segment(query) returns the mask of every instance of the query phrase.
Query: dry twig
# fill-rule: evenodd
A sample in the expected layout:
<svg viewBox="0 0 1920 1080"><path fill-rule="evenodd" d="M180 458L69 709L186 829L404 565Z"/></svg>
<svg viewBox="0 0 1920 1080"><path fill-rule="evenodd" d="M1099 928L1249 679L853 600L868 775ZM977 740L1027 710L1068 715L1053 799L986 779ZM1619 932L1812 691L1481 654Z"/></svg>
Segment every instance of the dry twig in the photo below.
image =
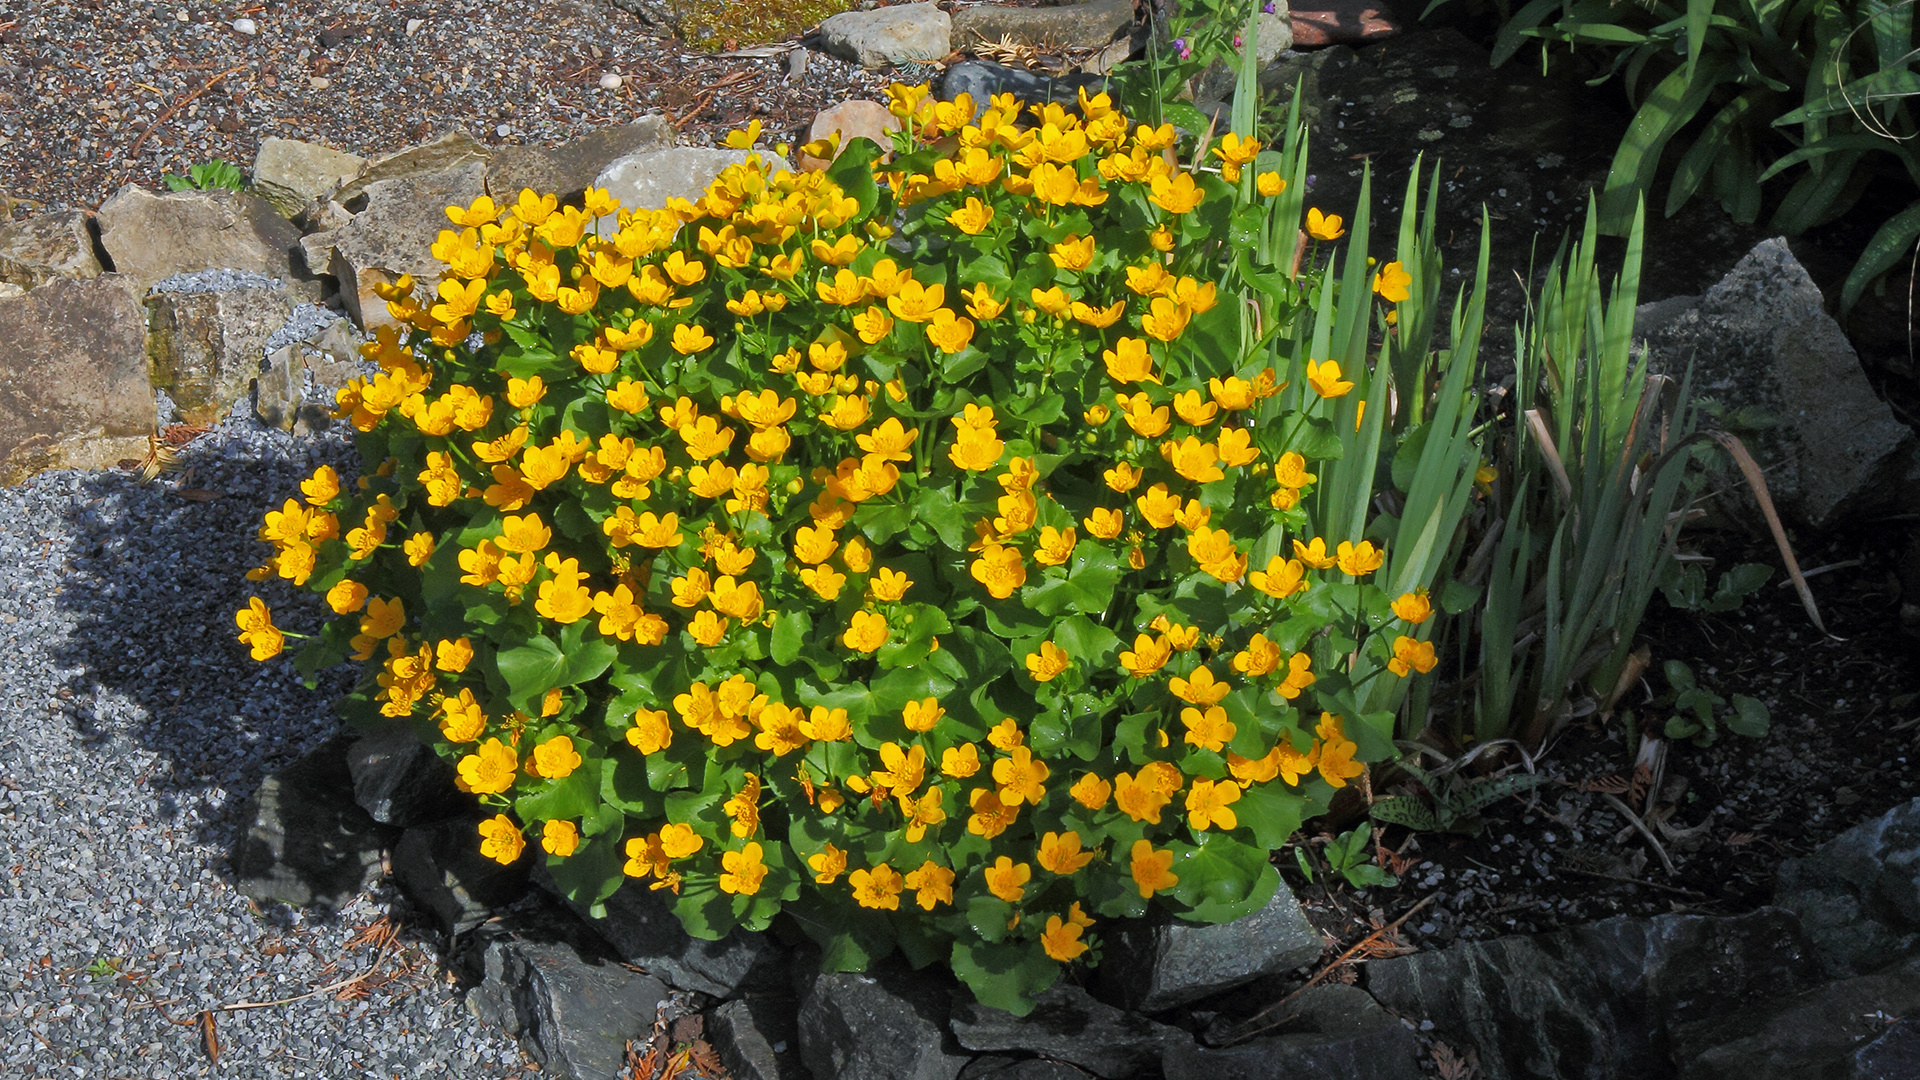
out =
<svg viewBox="0 0 1920 1080"><path fill-rule="evenodd" d="M1284 1021L1286 1017L1258 1026L1252 1026L1261 1019L1283 1008L1305 991L1319 984L1376 941L1390 934L1434 901L1440 894L1431 893L1389 924L1376 929L1339 955L1297 989L1250 1018L1248 1026L1227 1045L1241 1042Z"/></svg>

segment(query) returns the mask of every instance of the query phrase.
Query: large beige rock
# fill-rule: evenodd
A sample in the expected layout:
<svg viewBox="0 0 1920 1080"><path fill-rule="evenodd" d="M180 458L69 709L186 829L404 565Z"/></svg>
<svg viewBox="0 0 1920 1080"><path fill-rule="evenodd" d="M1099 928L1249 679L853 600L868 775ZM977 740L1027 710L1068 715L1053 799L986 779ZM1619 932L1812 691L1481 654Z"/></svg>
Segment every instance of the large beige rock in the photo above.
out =
<svg viewBox="0 0 1920 1080"><path fill-rule="evenodd" d="M1087 0L1083 2L1047 7L1020 7L990 3L979 3L956 7L951 16L952 42L961 47L1010 39L1014 43L1043 48L1100 48L1134 24L1133 0Z"/></svg>
<svg viewBox="0 0 1920 1080"><path fill-rule="evenodd" d="M233 269L261 273L289 282L297 277L292 260L300 239L299 230L263 199L241 192L218 190L159 193L127 184L104 203L97 214L101 243L118 273L127 277L143 294L159 281L178 274L214 269Z"/></svg>
<svg viewBox="0 0 1920 1080"><path fill-rule="evenodd" d="M209 424L225 415L236 400L245 395L260 372L267 340L286 322L293 308L285 289L275 288L238 288L211 292L163 293L149 298L148 343L153 386L168 391L186 423Z"/></svg>
<svg viewBox="0 0 1920 1080"><path fill-rule="evenodd" d="M361 208L356 204L372 185L385 181L415 178L457 170L473 163L487 164L492 158L491 151L465 132L457 130L428 142L376 159L364 167L359 175L341 186L330 198L357 212Z"/></svg>
<svg viewBox="0 0 1920 1080"><path fill-rule="evenodd" d="M367 332L393 321L373 288L409 273L423 285L436 281L445 267L430 252L440 232L453 227L444 210L451 205L466 206L485 192L486 162L471 160L451 170L376 181L364 188L365 208L339 228L303 238L300 243L309 267L337 277L343 302L357 325Z"/></svg>
<svg viewBox="0 0 1920 1080"><path fill-rule="evenodd" d="M913 3L864 11L846 12L829 17L819 27L822 46L830 53L868 68L881 68L906 62L927 62L943 59L951 49L951 19L933 3Z"/></svg>
<svg viewBox="0 0 1920 1080"><path fill-rule="evenodd" d="M892 147L890 133L901 128L901 121L890 113L886 106L870 100L852 99L821 111L812 122L808 135L809 142L825 139L834 134L839 134L841 151L853 138L862 137L872 140L884 149ZM797 161L801 169L812 171L824 168L828 162L802 153Z"/></svg>
<svg viewBox="0 0 1920 1080"><path fill-rule="evenodd" d="M369 165L366 158L316 144L272 137L262 140L253 165L252 182L254 191L274 206L283 216L291 219L306 211L316 200L329 195L342 185L355 178Z"/></svg>
<svg viewBox="0 0 1920 1080"><path fill-rule="evenodd" d="M300 340L270 352L256 384L255 409L261 422L299 434L324 429L338 390L351 380L364 374L367 366L358 351L362 339L354 332L350 322L343 318Z"/></svg>
<svg viewBox="0 0 1920 1080"><path fill-rule="evenodd" d="M662 115L654 114L625 125L598 129L579 139L551 148L523 147L503 148L492 160L486 176L487 188L498 203L512 202L522 189L530 188L539 194L556 194L564 203L579 199L602 171L615 161L632 154L671 148L675 132Z"/></svg>
<svg viewBox="0 0 1920 1080"><path fill-rule="evenodd" d="M139 286L125 275L107 274L84 280L58 279L0 305L0 339L9 346L0 352L0 483L16 483L41 469L62 467L95 468L142 455L157 418L145 351L145 321Z"/></svg>
<svg viewBox="0 0 1920 1080"><path fill-rule="evenodd" d="M23 221L0 224L0 281L31 289L56 279L85 279L98 276L102 271L93 249L93 244L84 213L76 210L43 214Z"/></svg>
<svg viewBox="0 0 1920 1080"><path fill-rule="evenodd" d="M594 186L604 188L625 208L661 209L674 197L697 199L716 176L730 165L744 163L750 151L733 149L681 147L633 154L615 161L595 178ZM602 220L603 228L613 223Z"/></svg>

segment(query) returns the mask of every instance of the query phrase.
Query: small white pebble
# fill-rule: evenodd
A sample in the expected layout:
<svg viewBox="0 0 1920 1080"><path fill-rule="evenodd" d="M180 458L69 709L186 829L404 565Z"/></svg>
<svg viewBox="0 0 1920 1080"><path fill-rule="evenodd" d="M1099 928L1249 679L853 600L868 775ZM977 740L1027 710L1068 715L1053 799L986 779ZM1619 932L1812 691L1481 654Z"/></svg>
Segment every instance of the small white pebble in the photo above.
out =
<svg viewBox="0 0 1920 1080"><path fill-rule="evenodd" d="M187 11L182 10L176 12L175 15L176 20L180 22L186 22L190 21L191 17Z"/></svg>
<svg viewBox="0 0 1920 1080"><path fill-rule="evenodd" d="M607 73L601 77L598 84L600 89L609 91L618 90L623 84L623 77L617 73Z"/></svg>
<svg viewBox="0 0 1920 1080"><path fill-rule="evenodd" d="M313 76L308 79L311 90L322 90L327 89L330 85L330 81L327 77Z"/></svg>
<svg viewBox="0 0 1920 1080"><path fill-rule="evenodd" d="M511 126L504 124L496 126L495 133L497 137L504 139L510 136L512 132Z"/></svg>
<svg viewBox="0 0 1920 1080"><path fill-rule="evenodd" d="M425 26L425 20L420 18L413 18L408 20L405 26L405 33L407 37L411 37L418 33L421 28Z"/></svg>
<svg viewBox="0 0 1920 1080"><path fill-rule="evenodd" d="M252 19L243 17L233 21L230 26L236 33L247 36L251 36L257 34L257 26Z"/></svg>

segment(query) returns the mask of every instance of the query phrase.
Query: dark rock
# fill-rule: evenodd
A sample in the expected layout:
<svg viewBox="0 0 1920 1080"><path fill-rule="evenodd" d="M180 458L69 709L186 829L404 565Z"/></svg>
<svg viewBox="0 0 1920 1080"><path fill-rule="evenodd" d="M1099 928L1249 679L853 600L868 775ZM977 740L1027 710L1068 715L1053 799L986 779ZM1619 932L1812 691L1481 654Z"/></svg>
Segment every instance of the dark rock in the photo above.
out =
<svg viewBox="0 0 1920 1080"><path fill-rule="evenodd" d="M1885 1032L1855 1052L1851 1080L1909 1080L1920 1075L1920 1021L1903 1018L1892 1023Z"/></svg>
<svg viewBox="0 0 1920 1080"><path fill-rule="evenodd" d="M1041 1059L1018 1059L996 1056L977 1057L960 1072L958 1080L1086 1080L1093 1075L1072 1065Z"/></svg>
<svg viewBox="0 0 1920 1080"><path fill-rule="evenodd" d="M1821 292L1781 238L1761 242L1693 306L1675 312L1668 306L1663 325L1650 312L1636 322L1636 336L1648 339L1655 368L1678 378L1692 364L1694 394L1715 399L1728 408L1759 407L1779 422L1744 439L1765 473L1772 500L1783 513L1816 529L1830 529L1852 517L1893 509L1903 474L1912 465L1914 434L1874 392L1845 333L1826 312Z"/></svg>
<svg viewBox="0 0 1920 1080"><path fill-rule="evenodd" d="M352 735L342 734L329 739L262 782L241 818L247 824L230 858L239 890L255 901L338 908L367 888L381 870L381 852L391 835L353 802L345 755Z"/></svg>
<svg viewBox="0 0 1920 1080"><path fill-rule="evenodd" d="M1099 1002L1079 986L1061 983L1037 997L1034 1010L1024 1018L978 1003L966 989L955 990L950 1027L961 1046L974 1051L1026 1051L1077 1065L1108 1080L1123 1080L1156 1067L1170 1044L1192 1041L1187 1032Z"/></svg>
<svg viewBox="0 0 1920 1080"><path fill-rule="evenodd" d="M1259 1080L1282 1076L1295 1080L1409 1080L1422 1077L1420 1042L1406 1024L1386 1012L1362 989L1337 984L1312 988L1288 1003L1280 1015L1263 1020L1281 1034L1261 1035L1217 1049L1207 1049L1190 1042L1170 1046L1162 1064L1167 1080Z"/></svg>
<svg viewBox="0 0 1920 1080"><path fill-rule="evenodd" d="M941 80L938 93L941 99L951 101L963 93L969 94L978 112L985 109L989 98L997 93L1011 93L1024 104L1069 103L1077 101L1080 89L1085 88L1089 94L1097 94L1106 88L1107 81L1104 77L1082 74L1043 76L985 61L969 60L948 66Z"/></svg>
<svg viewBox="0 0 1920 1080"><path fill-rule="evenodd" d="M472 805L455 787L455 768L422 743L410 725L391 721L362 735L346 754L356 801L375 821L399 827L418 825L454 816Z"/></svg>
<svg viewBox="0 0 1920 1080"><path fill-rule="evenodd" d="M142 295L158 282L174 275L212 269L244 270L291 281L297 278L293 261L301 233L267 201L251 194L227 190L201 190L158 193L131 184L123 186L100 207L96 217L101 243L117 272L128 276Z"/></svg>
<svg viewBox="0 0 1920 1080"><path fill-rule="evenodd" d="M1672 915L1646 919L1623 917L1542 935L1510 937L1369 963L1366 988L1386 1007L1405 1017L1432 1020L1438 1035L1457 1048L1475 1047L1485 1079L1601 1080L1659 1075L1667 1066L1671 1027L1743 1010L1809 986L1818 972L1795 917L1776 908L1728 918Z"/></svg>
<svg viewBox="0 0 1920 1080"><path fill-rule="evenodd" d="M1109 931L1104 959L1096 971L1096 990L1107 1000L1132 1010L1154 1012L1195 1001L1266 976L1289 971L1316 960L1325 946L1321 936L1306 919L1290 890L1283 884L1261 911L1226 924L1197 924L1164 920L1139 920Z"/></svg>
<svg viewBox="0 0 1920 1080"><path fill-rule="evenodd" d="M15 284L29 290L56 279L86 279L98 276L103 271L95 254L85 214L76 210L40 214L21 222L0 222L0 282Z"/></svg>
<svg viewBox="0 0 1920 1080"><path fill-rule="evenodd" d="M415 905L430 914L447 934L460 934L486 921L496 910L512 903L526 893L529 857L526 853L511 867L481 855L477 816L463 816L405 829L393 851L392 866L396 883ZM351 793L351 778L349 773L346 790Z"/></svg>
<svg viewBox="0 0 1920 1080"><path fill-rule="evenodd" d="M108 274L85 280L54 280L22 296L0 299L0 339L8 344L0 362L0 483L13 484L44 468L96 468L143 455L157 420L146 355L145 315L133 282L120 274Z"/></svg>
<svg viewBox="0 0 1920 1080"><path fill-rule="evenodd" d="M842 1080L953 1080L968 1061L947 1029L949 991L924 973L908 972L899 964L883 964L866 973L820 973L812 979L799 1013L799 1041L804 1062L815 1077Z"/></svg>
<svg viewBox="0 0 1920 1080"><path fill-rule="evenodd" d="M1041 7L1021 7L992 3L977 3L954 7L950 20L953 46L964 49L981 43L996 44L1005 39L1040 48L1101 48L1134 25L1134 7L1131 0L1086 0L1078 3Z"/></svg>
<svg viewBox="0 0 1920 1080"><path fill-rule="evenodd" d="M1769 995L1760 1007L1732 1011L1693 1023L1676 1025L1673 1032L1674 1058L1682 1080L1840 1080L1859 1075L1856 1062L1891 1019L1911 1016L1920 1006L1920 962L1911 960L1880 973L1837 981L1788 997ZM1912 1037L1897 1037L1885 1052L1889 1066L1896 1061L1903 1041L1911 1054ZM1920 1072L1891 1073L1908 1080Z"/></svg>
<svg viewBox="0 0 1920 1080"><path fill-rule="evenodd" d="M724 1003L710 1012L707 1027L708 1038L734 1080L813 1080L801 1061L798 1021L799 999L787 993L756 993Z"/></svg>
<svg viewBox="0 0 1920 1080"><path fill-rule="evenodd" d="M246 395L261 371L266 343L291 315L293 302L283 287L235 288L211 292L180 292L155 294L147 300L148 354L152 360L152 385L169 393L187 424L209 424L226 415L235 401Z"/></svg>
<svg viewBox="0 0 1920 1080"><path fill-rule="evenodd" d="M662 115L654 114L625 125L597 129L580 138L553 148L503 147L492 160L486 175L487 186L498 203L511 203L522 189L529 188L540 194L554 193L563 202L575 202L609 164L627 155L671 147L674 133Z"/></svg>
<svg viewBox="0 0 1920 1080"><path fill-rule="evenodd" d="M1920 949L1920 798L1842 833L1806 858L1785 860L1777 870L1775 904L1797 913L1823 969L1831 977L1846 977L1874 970Z"/></svg>
<svg viewBox="0 0 1920 1080"><path fill-rule="evenodd" d="M696 939L688 935L662 895L630 881L603 902L604 915L596 916L589 906L567 899L568 905L603 937L624 961L640 967L680 989L696 991L724 998L749 989L785 988L790 970L790 955L767 934L737 930L718 942ZM557 896L564 896L542 864L533 869L533 882Z"/></svg>
<svg viewBox="0 0 1920 1080"><path fill-rule="evenodd" d="M1294 6L1289 10L1293 42L1300 48L1314 48L1332 45L1352 45L1374 42L1397 36L1402 31L1389 6L1374 0L1303 0L1308 8Z"/></svg>
<svg viewBox="0 0 1920 1080"><path fill-rule="evenodd" d="M531 1058L552 1074L577 1080L618 1080L623 1076L627 1040L645 1038L669 989L661 981L619 965L593 936L562 910L511 922L511 931L491 936L481 957L481 982L468 993L468 1010L512 1034Z"/></svg>

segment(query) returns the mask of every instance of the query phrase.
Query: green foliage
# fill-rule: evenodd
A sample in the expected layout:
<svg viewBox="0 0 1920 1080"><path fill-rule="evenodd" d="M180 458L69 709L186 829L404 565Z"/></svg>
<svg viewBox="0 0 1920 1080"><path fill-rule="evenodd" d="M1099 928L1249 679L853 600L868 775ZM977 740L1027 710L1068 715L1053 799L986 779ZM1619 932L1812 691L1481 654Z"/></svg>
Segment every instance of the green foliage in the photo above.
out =
<svg viewBox="0 0 1920 1080"><path fill-rule="evenodd" d="M1371 824L1363 822L1356 828L1329 841L1324 852L1331 869L1342 876L1355 888L1378 886L1392 887L1398 885L1398 878L1373 863Z"/></svg>
<svg viewBox="0 0 1920 1080"><path fill-rule="evenodd" d="M1492 804L1510 796L1525 793L1548 781L1544 774L1530 772L1514 773L1507 776L1472 778L1455 769L1438 775L1426 771L1410 761L1402 761L1395 767L1417 781L1422 792L1392 795L1375 801L1369 809L1372 819L1427 832L1448 832L1477 835L1484 826L1479 813Z"/></svg>
<svg viewBox="0 0 1920 1080"><path fill-rule="evenodd" d="M1688 739L1700 747L1710 746L1717 738L1720 727L1750 738L1763 738L1770 729L1770 712L1763 703L1751 697L1737 694L1732 697L1731 711L1726 711L1729 701L1698 684L1690 666L1677 660L1669 660L1662 667L1671 691L1669 705L1672 710L1663 730L1669 739Z"/></svg>
<svg viewBox="0 0 1920 1080"><path fill-rule="evenodd" d="M1710 594L1708 590L1706 570L1697 563L1680 564L1677 560L1669 562L1659 586L1671 606L1693 612L1718 613L1737 610L1745 599L1764 585L1771 578L1772 568L1762 564L1739 564L1721 574Z"/></svg>
<svg viewBox="0 0 1920 1080"><path fill-rule="evenodd" d="M719 0L713 3L696 4L675 2L671 4L680 37L690 45L702 49L736 48L786 40L798 36L828 17L852 9L851 0Z"/></svg>
<svg viewBox="0 0 1920 1080"><path fill-rule="evenodd" d="M1533 0L1512 13L1501 30L1492 58L1496 66L1515 55L1529 39L1541 41L1543 63L1553 45L1594 47L1611 60L1601 80L1618 74L1638 110L1613 160L1600 205L1602 230L1625 235L1665 160L1675 164L1663 207L1669 217L1697 194L1710 194L1739 222L1756 222L1763 203L1762 184L1775 177L1792 177L1773 214L1772 226L1792 235L1841 216L1876 182L1920 182L1920 120L1911 100L1920 90L1912 0L1701 0L1610 3L1599 0ZM1842 287L1841 309L1850 309L1870 282L1910 253L1920 236L1920 200L1884 223Z"/></svg>
<svg viewBox="0 0 1920 1080"><path fill-rule="evenodd" d="M185 176L167 174L162 177L163 182L170 191L223 189L241 191L249 187L246 173L238 165L219 159L215 159L208 162L191 166Z"/></svg>

